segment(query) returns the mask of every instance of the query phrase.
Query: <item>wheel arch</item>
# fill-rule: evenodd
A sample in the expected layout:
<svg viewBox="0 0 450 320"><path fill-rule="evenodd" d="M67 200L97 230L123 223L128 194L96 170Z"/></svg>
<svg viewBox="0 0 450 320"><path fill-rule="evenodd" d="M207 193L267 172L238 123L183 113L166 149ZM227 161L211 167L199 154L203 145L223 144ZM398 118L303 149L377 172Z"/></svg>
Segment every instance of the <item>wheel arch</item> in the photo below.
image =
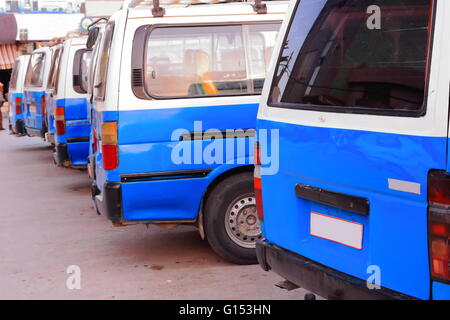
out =
<svg viewBox="0 0 450 320"><path fill-rule="evenodd" d="M219 184L226 179L232 176L240 173L247 172L253 173L254 169L254 165L244 165L242 166L235 167L221 173L217 176L214 179L208 186L204 193L202 198L197 220L197 225L201 238L205 241L206 237L204 230L204 207L208 198L211 193L216 187Z"/></svg>

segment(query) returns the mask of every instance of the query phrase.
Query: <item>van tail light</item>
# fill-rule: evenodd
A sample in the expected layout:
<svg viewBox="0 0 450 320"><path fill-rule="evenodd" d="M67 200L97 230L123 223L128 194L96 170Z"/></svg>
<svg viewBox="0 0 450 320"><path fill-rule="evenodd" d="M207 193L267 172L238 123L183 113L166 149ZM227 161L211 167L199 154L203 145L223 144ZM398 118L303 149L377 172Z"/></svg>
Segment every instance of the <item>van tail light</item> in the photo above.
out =
<svg viewBox="0 0 450 320"><path fill-rule="evenodd" d="M102 126L101 139L102 152L103 164L103 168L106 170L113 170L117 168L118 164L118 145L117 126L117 122L104 122Z"/></svg>
<svg viewBox="0 0 450 320"><path fill-rule="evenodd" d="M96 133L94 129L92 129L93 144L92 148L93 146L93 151L96 152L97 152L98 148L98 141Z"/></svg>
<svg viewBox="0 0 450 320"><path fill-rule="evenodd" d="M255 194L256 206L258 217L260 221L264 221L264 215L262 201L262 191L261 168L261 150L259 142L255 142L254 155L254 162L255 166L254 175L254 188Z"/></svg>
<svg viewBox="0 0 450 320"><path fill-rule="evenodd" d="M428 182L428 195L429 207L428 211L429 227L429 241L430 263L431 275L434 280L447 282L450 281L450 175L440 171L433 171L429 173Z"/></svg>
<svg viewBox="0 0 450 320"><path fill-rule="evenodd" d="M45 96L42 96L41 102L42 106L42 116L46 116L46 101Z"/></svg>
<svg viewBox="0 0 450 320"><path fill-rule="evenodd" d="M16 115L18 115L22 114L21 103L21 97L16 97L15 100L15 111Z"/></svg>
<svg viewBox="0 0 450 320"><path fill-rule="evenodd" d="M56 107L55 114L55 122L56 132L58 136L60 136L64 135L66 130L65 117L65 108L63 107Z"/></svg>

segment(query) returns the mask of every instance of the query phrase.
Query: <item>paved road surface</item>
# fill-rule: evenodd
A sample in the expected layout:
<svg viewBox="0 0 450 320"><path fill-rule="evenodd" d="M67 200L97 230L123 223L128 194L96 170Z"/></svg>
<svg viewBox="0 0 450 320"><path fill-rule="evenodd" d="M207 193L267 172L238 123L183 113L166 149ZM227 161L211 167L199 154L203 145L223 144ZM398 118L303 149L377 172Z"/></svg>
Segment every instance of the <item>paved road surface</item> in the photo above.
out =
<svg viewBox="0 0 450 320"><path fill-rule="evenodd" d="M53 165L51 148L39 139L26 137L19 138L8 135L8 131L0 131L0 299L303 299L305 291L301 289L288 292L273 286L282 279L273 273L265 273L257 266L235 266L220 260L199 236L195 228L183 227L168 231L156 227L134 226L114 229L105 217L96 216L90 198L90 182L85 171L57 168ZM70 290L66 288L67 269L71 264L81 267L81 290Z"/></svg>

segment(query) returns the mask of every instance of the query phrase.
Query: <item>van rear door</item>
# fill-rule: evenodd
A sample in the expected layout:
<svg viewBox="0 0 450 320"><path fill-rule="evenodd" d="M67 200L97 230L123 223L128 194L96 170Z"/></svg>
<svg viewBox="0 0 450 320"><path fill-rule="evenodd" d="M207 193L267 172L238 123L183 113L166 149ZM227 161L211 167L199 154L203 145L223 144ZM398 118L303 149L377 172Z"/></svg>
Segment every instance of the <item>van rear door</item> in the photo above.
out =
<svg viewBox="0 0 450 320"><path fill-rule="evenodd" d="M358 0L345 2L330 0L303 0L298 3L283 43L268 97L268 107L260 111L258 128L279 129L279 173L263 176L264 231L268 241L329 267L362 280L379 279L374 284L418 298L428 299L430 295L430 274L428 252L427 214L427 181L430 169L444 170L447 166L448 72L439 73L440 67L448 67L442 60L445 46L439 35L444 29L444 11L448 10L444 1L420 0ZM265 147L272 148L275 140Z"/></svg>

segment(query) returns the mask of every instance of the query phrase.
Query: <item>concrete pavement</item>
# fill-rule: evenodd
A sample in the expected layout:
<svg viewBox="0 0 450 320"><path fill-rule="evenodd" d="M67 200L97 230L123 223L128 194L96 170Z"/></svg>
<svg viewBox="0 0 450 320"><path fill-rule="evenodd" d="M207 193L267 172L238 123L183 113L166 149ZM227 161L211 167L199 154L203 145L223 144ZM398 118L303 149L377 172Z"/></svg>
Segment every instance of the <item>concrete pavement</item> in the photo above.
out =
<svg viewBox="0 0 450 320"><path fill-rule="evenodd" d="M0 251L0 299L248 299L303 299L305 292L302 288L289 292L273 286L282 279L275 274L263 272L258 265L250 266L238 266L222 261L199 236L194 227L182 227L172 230L164 230L157 227L132 226L123 228L114 228L105 217L97 217L90 199L90 181L85 171L56 168L53 163L51 147L37 138L10 136L7 131L0 131ZM81 290L69 290L65 284L69 276L66 272L71 264L81 268Z"/></svg>

